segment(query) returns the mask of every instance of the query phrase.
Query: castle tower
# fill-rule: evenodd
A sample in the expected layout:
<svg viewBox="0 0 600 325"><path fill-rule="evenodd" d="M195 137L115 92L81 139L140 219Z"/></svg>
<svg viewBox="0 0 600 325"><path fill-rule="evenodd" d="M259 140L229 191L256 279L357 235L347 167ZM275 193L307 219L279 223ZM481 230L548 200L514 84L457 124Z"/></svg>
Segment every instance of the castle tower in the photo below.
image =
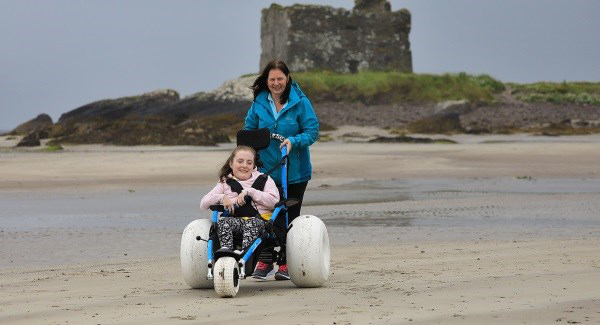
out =
<svg viewBox="0 0 600 325"><path fill-rule="evenodd" d="M273 4L268 8L262 10L261 29L261 50L260 69L262 69L271 58L279 58L284 60L292 71L325 70L340 72L355 72L363 70L392 70L412 73L412 58L409 40L411 21L410 11L403 9L392 13L388 0L355 0L355 6L353 10L314 5L295 5L288 7Z"/></svg>

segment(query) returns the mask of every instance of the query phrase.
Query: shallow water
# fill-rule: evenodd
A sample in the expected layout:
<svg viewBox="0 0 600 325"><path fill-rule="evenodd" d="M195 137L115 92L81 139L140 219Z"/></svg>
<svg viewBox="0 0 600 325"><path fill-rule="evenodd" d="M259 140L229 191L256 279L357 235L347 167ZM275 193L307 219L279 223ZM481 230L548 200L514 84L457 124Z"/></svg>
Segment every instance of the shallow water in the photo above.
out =
<svg viewBox="0 0 600 325"><path fill-rule="evenodd" d="M479 239L526 239L532 237L567 237L600 236L600 179L589 178L583 179L474 178L470 179L425 179L370 181L355 181L337 186L321 186L307 190L302 213L317 215L326 223L332 245L363 244L376 244L383 241L461 240ZM198 210L199 199L210 187L176 187L142 188L126 190L105 190L0 192L0 269L27 266L46 266L112 259L178 256L181 232L189 222L199 217L210 217L210 212Z"/></svg>

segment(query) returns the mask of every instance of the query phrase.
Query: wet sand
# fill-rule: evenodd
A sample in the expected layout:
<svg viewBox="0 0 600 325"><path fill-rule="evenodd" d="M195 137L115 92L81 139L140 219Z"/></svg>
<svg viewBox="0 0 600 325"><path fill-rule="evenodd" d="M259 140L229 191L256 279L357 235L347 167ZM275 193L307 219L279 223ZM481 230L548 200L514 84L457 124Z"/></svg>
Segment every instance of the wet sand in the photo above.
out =
<svg viewBox="0 0 600 325"><path fill-rule="evenodd" d="M0 323L160 323L187 320L204 323L232 323L244 316L256 322L265 320L298 323L472 323L600 323L600 149L600 137L457 136L458 145L412 144L317 143L312 150L315 171L302 212L320 216L327 225L332 247L332 275L324 288L298 289L290 282L243 280L239 294L233 299L219 299L213 290L191 290L183 282L179 268L179 242L182 230L192 219L209 216L197 208L199 197L211 187L219 163L226 158L230 145L211 148L74 146L56 154L0 148L0 280Z"/></svg>

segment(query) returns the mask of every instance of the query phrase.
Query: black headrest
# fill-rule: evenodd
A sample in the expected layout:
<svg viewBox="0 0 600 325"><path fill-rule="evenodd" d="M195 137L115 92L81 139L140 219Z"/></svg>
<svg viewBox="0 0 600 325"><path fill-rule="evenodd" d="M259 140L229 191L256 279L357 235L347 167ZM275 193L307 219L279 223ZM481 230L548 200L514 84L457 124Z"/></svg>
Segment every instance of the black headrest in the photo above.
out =
<svg viewBox="0 0 600 325"><path fill-rule="evenodd" d="M238 131L236 135L237 141L237 145L243 145L247 146L252 147L256 150L266 149L269 145L270 139L270 133L269 129L265 128L249 130L242 130Z"/></svg>

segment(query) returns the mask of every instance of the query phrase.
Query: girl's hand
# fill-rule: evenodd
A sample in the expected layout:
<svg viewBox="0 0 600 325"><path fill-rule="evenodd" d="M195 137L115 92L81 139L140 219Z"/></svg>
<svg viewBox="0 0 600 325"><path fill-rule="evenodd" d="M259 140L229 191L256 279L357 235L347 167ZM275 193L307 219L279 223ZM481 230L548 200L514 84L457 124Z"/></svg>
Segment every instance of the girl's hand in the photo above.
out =
<svg viewBox="0 0 600 325"><path fill-rule="evenodd" d="M287 153L289 154L291 152L292 146L291 141L288 139L286 139L281 143L279 148L282 149L285 144L287 147Z"/></svg>
<svg viewBox="0 0 600 325"><path fill-rule="evenodd" d="M233 214L235 208L234 206L236 202L236 201L230 199L229 197L225 196L224 195L222 204L227 211L231 214Z"/></svg>
<svg viewBox="0 0 600 325"><path fill-rule="evenodd" d="M245 196L247 195L247 191L245 190L243 190L237 197L236 202L238 206L241 206L245 204Z"/></svg>

